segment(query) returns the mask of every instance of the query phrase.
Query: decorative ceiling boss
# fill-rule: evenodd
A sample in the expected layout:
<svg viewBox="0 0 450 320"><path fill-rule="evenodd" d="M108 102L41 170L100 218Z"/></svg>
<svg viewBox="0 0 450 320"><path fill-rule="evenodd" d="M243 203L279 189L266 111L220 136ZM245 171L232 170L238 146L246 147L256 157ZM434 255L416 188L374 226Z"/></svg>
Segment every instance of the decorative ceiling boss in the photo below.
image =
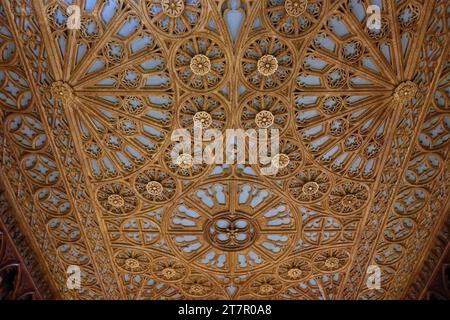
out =
<svg viewBox="0 0 450 320"><path fill-rule="evenodd" d="M237 299L311 300L356 299L416 299L438 296L427 292L430 280L447 247L450 200L450 117L449 2L445 0L326 0L5 0L0 3L0 243L0 283L7 278L9 288L28 288L24 292L0 293L0 297L84 299ZM3 269L4 245L28 246L27 256L11 255L21 266ZM68 269L79 279L68 286Z"/></svg>

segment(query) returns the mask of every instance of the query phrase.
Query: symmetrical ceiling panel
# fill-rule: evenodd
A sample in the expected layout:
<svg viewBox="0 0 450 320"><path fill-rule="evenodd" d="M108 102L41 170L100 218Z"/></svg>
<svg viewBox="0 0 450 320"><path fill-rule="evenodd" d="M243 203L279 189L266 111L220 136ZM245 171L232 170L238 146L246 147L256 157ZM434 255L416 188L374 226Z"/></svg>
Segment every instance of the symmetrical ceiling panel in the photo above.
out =
<svg viewBox="0 0 450 320"><path fill-rule="evenodd" d="M432 273L421 270L449 213L450 163L450 115L449 2L445 0L87 0L4 0L0 5L0 174L24 232L60 298L71 299L392 299L419 297ZM280 129L280 171L266 176L258 164L198 164L187 157L173 163L171 134L178 128L194 130L194 121L213 129ZM81 267L81 290L71 290L66 286L68 266ZM366 287L369 265L381 269L381 288ZM80 28L68 28L73 17L67 7L76 5L80 12ZM380 9L379 27L371 28L375 7Z"/></svg>

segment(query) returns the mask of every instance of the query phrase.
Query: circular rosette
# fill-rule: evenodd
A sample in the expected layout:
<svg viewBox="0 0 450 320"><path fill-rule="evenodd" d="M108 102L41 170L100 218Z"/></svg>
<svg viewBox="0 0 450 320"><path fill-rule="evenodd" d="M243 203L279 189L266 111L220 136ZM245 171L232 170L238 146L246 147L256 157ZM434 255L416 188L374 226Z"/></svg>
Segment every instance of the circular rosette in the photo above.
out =
<svg viewBox="0 0 450 320"><path fill-rule="evenodd" d="M118 267L124 271L132 273L137 273L141 274L146 272L149 268L151 263L151 259L147 254L142 251L133 249L121 249L115 254L114 259Z"/></svg>
<svg viewBox="0 0 450 320"><path fill-rule="evenodd" d="M331 187L332 181L329 174L316 168L311 167L305 169L301 171L289 180L288 184L289 192L294 199L301 202L310 202L317 201L323 198L329 191Z"/></svg>
<svg viewBox="0 0 450 320"><path fill-rule="evenodd" d="M213 246L225 251L240 251L254 244L257 234L258 228L249 216L239 213L230 214L226 213L214 217L213 219L209 221L205 229L205 237L211 244Z"/></svg>
<svg viewBox="0 0 450 320"><path fill-rule="evenodd" d="M311 273L312 268L310 264L307 260L300 258L294 258L289 260L288 260L279 265L277 269L278 274L283 280L288 281L299 281L304 279L308 277Z"/></svg>
<svg viewBox="0 0 450 320"><path fill-rule="evenodd" d="M313 260L314 267L321 271L326 272L334 272L343 268L348 264L350 257L349 252L343 249L327 249L329 250L320 251L314 255Z"/></svg>
<svg viewBox="0 0 450 320"><path fill-rule="evenodd" d="M152 271L154 275L163 281L170 282L176 282L181 280L185 277L187 273L187 269L186 265L173 258L159 258L153 262Z"/></svg>
<svg viewBox="0 0 450 320"><path fill-rule="evenodd" d="M228 75L229 61L224 45L212 35L200 35L190 37L183 41L174 51L173 59L174 67L177 77L180 83L189 90L199 91L212 90L221 85Z"/></svg>
<svg viewBox="0 0 450 320"><path fill-rule="evenodd" d="M213 129L224 130L227 123L227 111L226 104L223 99L216 95L211 93L212 94L191 94L183 98L180 104L178 115L179 124L183 127L193 131L194 125L200 125L204 130L209 129Z"/></svg>
<svg viewBox="0 0 450 320"><path fill-rule="evenodd" d="M205 8L202 3L202 0L147 0L143 2L145 7L144 10L148 18L155 27L165 35L171 37L182 37L189 34L202 25L205 14Z"/></svg>
<svg viewBox="0 0 450 320"><path fill-rule="evenodd" d="M201 163L196 163L194 156L194 138L192 137L191 149L191 153L176 152L177 144L175 143L170 144L166 149L163 156L163 161L166 168L171 172L178 177L182 179L195 179L201 176L206 173L207 169L207 164L205 164L202 157Z"/></svg>
<svg viewBox="0 0 450 320"><path fill-rule="evenodd" d="M263 275L259 276L251 282L249 288L252 293L260 297L270 297L280 292L283 287L282 282L272 275Z"/></svg>
<svg viewBox="0 0 450 320"><path fill-rule="evenodd" d="M206 277L201 275L191 275L182 282L182 289L184 292L186 294L193 297L204 297L208 295L213 291L214 287L213 282Z"/></svg>
<svg viewBox="0 0 450 320"><path fill-rule="evenodd" d="M260 36L251 40L248 45L243 48L240 55L240 71L247 85L256 90L263 91L274 91L284 86L292 78L295 67L295 63L294 48L287 42L275 36Z"/></svg>
<svg viewBox="0 0 450 320"><path fill-rule="evenodd" d="M271 157L271 161L269 165L264 165L260 164L259 169L263 174L279 179L283 179L288 178L295 174L301 167L303 163L303 156L301 150L301 146L293 140L285 139L281 139L279 142L279 152ZM276 139L269 139L270 141L270 145L267 145L267 150L270 151L274 142L276 145ZM276 170L273 173L272 170ZM261 148L261 145L258 146Z"/></svg>
<svg viewBox="0 0 450 320"><path fill-rule="evenodd" d="M128 185L121 183L112 183L101 186L98 190L97 193L97 200L103 209L112 214L117 215L128 215L134 212L138 208L139 202L136 194Z"/></svg>
<svg viewBox="0 0 450 320"><path fill-rule="evenodd" d="M151 202L160 203L168 202L176 195L177 191L177 183L175 179L170 175L162 170L158 168L150 168L141 173L136 176L134 185L140 196L147 200Z"/></svg>
<svg viewBox="0 0 450 320"><path fill-rule="evenodd" d="M269 26L276 32L285 37L293 38L302 37L308 34L317 26L318 22L325 12L327 1L323 0L265 0L264 16Z"/></svg>
<svg viewBox="0 0 450 320"><path fill-rule="evenodd" d="M275 129L280 130L280 135L288 128L291 116L288 108L289 104L287 100L278 94L261 94L255 93L245 99L241 105L240 114L240 123L241 127L247 130L250 129Z"/></svg>
<svg viewBox="0 0 450 320"><path fill-rule="evenodd" d="M290 253L295 244L301 229L300 215L277 193L272 188L260 184L232 179L221 182L213 182L200 185L195 190L188 192L181 198L165 213L162 221L170 248L186 261L205 272L210 272L226 275L231 273L241 275L269 268L281 262L284 257Z"/></svg>
<svg viewBox="0 0 450 320"><path fill-rule="evenodd" d="M331 210L337 214L342 215L350 215L356 212L367 204L369 196L369 192L368 187L362 184L354 182L344 182L335 186L330 193L328 200L328 204Z"/></svg>

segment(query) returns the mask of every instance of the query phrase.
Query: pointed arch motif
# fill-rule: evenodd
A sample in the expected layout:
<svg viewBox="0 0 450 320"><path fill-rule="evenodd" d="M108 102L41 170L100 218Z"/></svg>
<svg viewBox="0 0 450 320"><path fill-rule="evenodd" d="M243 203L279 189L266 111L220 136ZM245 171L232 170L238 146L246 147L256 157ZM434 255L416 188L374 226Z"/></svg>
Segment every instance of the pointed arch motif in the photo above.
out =
<svg viewBox="0 0 450 320"><path fill-rule="evenodd" d="M446 1L401 0L380 2L379 28L372 28L371 0L73 0L5 0L0 6L0 125L0 174L21 210L19 215L54 282L64 298L199 299L206 297L222 299L382 299L403 297L413 281L407 270L418 271L432 243L423 236L438 234L448 202L450 122L448 108L448 10ZM278 158L285 162L276 175L264 176L259 165L197 164L187 155L173 163L171 134L176 128L194 132L194 120L200 120L203 127L217 130L271 128L279 129L281 137ZM72 263L82 266L83 291L65 291L64 272ZM366 268L373 263L379 265L385 277L378 291L365 288ZM79 29L68 28L70 5L80 6ZM13 267L0 271L10 274Z"/></svg>

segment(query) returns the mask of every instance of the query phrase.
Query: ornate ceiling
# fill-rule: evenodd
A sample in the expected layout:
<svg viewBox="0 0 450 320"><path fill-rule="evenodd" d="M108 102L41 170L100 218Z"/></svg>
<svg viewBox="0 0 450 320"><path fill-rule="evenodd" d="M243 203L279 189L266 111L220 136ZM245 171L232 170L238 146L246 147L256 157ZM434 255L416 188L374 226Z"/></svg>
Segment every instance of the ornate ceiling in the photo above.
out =
<svg viewBox="0 0 450 320"><path fill-rule="evenodd" d="M0 5L0 176L15 217L52 289L63 299L395 299L420 297L433 270L423 269L434 249L446 248L439 235L448 217L450 177L449 53L448 0L414 0L229 0L3 0ZM273 127L281 130L281 153L289 161L276 175L263 176L258 165L205 165L171 162L171 131L180 128L192 129L195 115L215 129ZM68 290L66 269L71 265L81 266L82 289ZM374 265L382 269L381 289L368 289L366 268ZM381 28L367 28L367 7L373 4L381 7ZM81 29L67 29L68 5L81 7Z"/></svg>

